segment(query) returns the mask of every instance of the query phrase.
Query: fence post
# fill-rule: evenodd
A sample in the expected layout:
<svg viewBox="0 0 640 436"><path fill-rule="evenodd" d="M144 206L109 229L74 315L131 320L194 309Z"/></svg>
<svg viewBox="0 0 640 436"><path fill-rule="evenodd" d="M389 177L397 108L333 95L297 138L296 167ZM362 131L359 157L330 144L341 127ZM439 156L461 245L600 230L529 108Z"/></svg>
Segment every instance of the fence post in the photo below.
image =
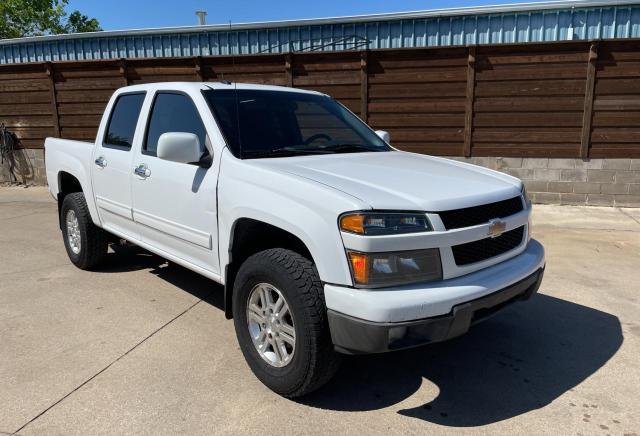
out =
<svg viewBox="0 0 640 436"><path fill-rule="evenodd" d="M589 50L589 55L588 59L586 83L582 124L580 157L585 160L589 159L589 148L591 140L591 132L593 113L593 106L596 71L596 65L598 57L598 45L595 43L591 43Z"/></svg>
<svg viewBox="0 0 640 436"><path fill-rule="evenodd" d="M194 58L194 66L196 75L198 79L198 81L202 82L205 81L204 78L204 72L202 66L203 62L202 61L202 57L198 56Z"/></svg>
<svg viewBox="0 0 640 436"><path fill-rule="evenodd" d="M285 54L285 66L286 82L286 86L291 87L295 86L294 85L293 60L293 52L289 52Z"/></svg>
<svg viewBox="0 0 640 436"><path fill-rule="evenodd" d="M55 81L53 67L51 62L46 62L45 66L46 68L46 73L49 78L50 84L50 89L52 113L54 129L55 136L60 138L60 127L59 116L55 86Z"/></svg>
<svg viewBox="0 0 640 436"><path fill-rule="evenodd" d="M127 73L127 69L126 60L125 58L121 58L119 62L119 71L124 81L124 86L129 86L130 82Z"/></svg>
<svg viewBox="0 0 640 436"><path fill-rule="evenodd" d="M368 75L368 50L360 51L360 66L361 70L360 75L361 93L360 100L361 98L360 117L366 124L368 121L368 102L369 98Z"/></svg>
<svg viewBox="0 0 640 436"><path fill-rule="evenodd" d="M476 59L476 47L472 46L468 50L467 79L466 90L465 113L464 138L463 152L465 157L470 157L472 153L473 114L473 108L475 89Z"/></svg>

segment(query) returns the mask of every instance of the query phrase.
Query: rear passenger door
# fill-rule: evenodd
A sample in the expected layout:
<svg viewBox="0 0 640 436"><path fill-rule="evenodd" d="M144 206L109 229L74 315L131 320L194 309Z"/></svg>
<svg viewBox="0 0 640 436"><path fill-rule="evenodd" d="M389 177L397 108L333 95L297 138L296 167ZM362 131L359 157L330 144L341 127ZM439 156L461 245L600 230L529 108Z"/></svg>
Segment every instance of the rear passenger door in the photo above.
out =
<svg viewBox="0 0 640 436"><path fill-rule="evenodd" d="M214 274L219 275L219 263L217 245L217 197L216 193L218 169L215 156L211 168L204 168L195 163L179 163L158 158L156 154L158 139L165 132L182 132L193 133L198 137L203 155L214 153L205 125L191 96L184 93L171 91L157 91L152 102L141 146L136 151L134 166L145 169L133 175L132 186L134 208L133 213L142 241L170 258L173 256ZM200 95L201 111L208 110L204 98Z"/></svg>
<svg viewBox="0 0 640 436"><path fill-rule="evenodd" d="M139 129L137 129L142 106L146 96L146 92L132 92L118 95L113 103L107 123L98 133L91 164L92 172L93 189L100 219L104 228L120 236L130 239L137 239L136 227L133 220L131 187L133 151L132 146L136 141Z"/></svg>

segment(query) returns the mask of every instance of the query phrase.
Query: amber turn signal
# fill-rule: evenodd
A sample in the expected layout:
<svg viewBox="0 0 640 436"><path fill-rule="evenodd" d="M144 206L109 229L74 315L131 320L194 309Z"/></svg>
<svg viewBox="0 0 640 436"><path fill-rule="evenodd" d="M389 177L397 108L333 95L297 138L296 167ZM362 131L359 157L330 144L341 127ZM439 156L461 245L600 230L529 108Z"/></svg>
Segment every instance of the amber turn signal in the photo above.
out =
<svg viewBox="0 0 640 436"><path fill-rule="evenodd" d="M341 230L342 230L359 234L364 234L365 232L364 224L365 220L365 216L360 214L343 215L340 220L340 226Z"/></svg>
<svg viewBox="0 0 640 436"><path fill-rule="evenodd" d="M352 252L348 252L350 262L354 280L355 280L356 284L367 284L369 280L369 260L367 255L360 253Z"/></svg>

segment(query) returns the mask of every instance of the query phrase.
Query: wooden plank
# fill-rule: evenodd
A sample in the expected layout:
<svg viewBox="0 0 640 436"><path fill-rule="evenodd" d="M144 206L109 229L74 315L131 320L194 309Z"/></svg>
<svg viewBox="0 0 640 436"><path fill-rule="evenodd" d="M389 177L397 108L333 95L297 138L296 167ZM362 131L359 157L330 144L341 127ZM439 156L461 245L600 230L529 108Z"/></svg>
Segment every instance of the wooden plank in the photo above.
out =
<svg viewBox="0 0 640 436"><path fill-rule="evenodd" d="M468 55L467 78L465 104L464 142L463 147L463 155L466 157L470 157L472 153L473 110L473 104L475 92L476 74L476 47L470 47Z"/></svg>
<svg viewBox="0 0 640 436"><path fill-rule="evenodd" d="M406 113L402 114L370 114L367 121L371 124L381 128L410 127L464 127L465 123L465 119L464 114L460 113L448 114L439 114L429 113L425 114L413 113Z"/></svg>
<svg viewBox="0 0 640 436"><path fill-rule="evenodd" d="M593 110L594 90L596 75L596 64L598 56L597 52L598 46L594 43L590 45L587 69L587 76L585 89L584 108L582 122L580 157L587 160L589 156L589 148L591 140L591 128L593 116Z"/></svg>
<svg viewBox="0 0 640 436"><path fill-rule="evenodd" d="M594 95L594 110L599 111L640 111L640 95L609 96L600 96Z"/></svg>
<svg viewBox="0 0 640 436"><path fill-rule="evenodd" d="M514 157L539 157L562 158L572 158L577 155L580 145L576 144L573 146L566 144L559 145L554 143L548 144L518 144L522 146L517 148L516 144L503 144L499 147L493 145L489 145L474 143L474 156L491 156ZM540 145L540 147L535 147L535 145Z"/></svg>
<svg viewBox="0 0 640 436"><path fill-rule="evenodd" d="M490 69L477 67L477 81L526 80L571 79L584 79L584 63L554 63L552 64L534 64L499 66L493 66Z"/></svg>
<svg viewBox="0 0 640 436"><path fill-rule="evenodd" d="M569 97L565 96L545 97L537 97L521 96L517 98L507 97L480 97L476 96L474 103L474 108L476 112L526 112L547 111L550 107L557 111L577 111L582 114L584 101L583 97Z"/></svg>
<svg viewBox="0 0 640 436"><path fill-rule="evenodd" d="M376 99L392 99L397 100L431 98L434 97L465 97L466 93L466 82L450 82L452 83L443 82L436 85L429 83L416 83L409 86L397 83L382 84L380 83L369 86L369 97L371 100Z"/></svg>
<svg viewBox="0 0 640 436"><path fill-rule="evenodd" d="M30 115L51 115L52 108L50 103L43 103L33 104L29 103L25 104L15 104L0 104L0 116L7 116Z"/></svg>
<svg viewBox="0 0 640 436"><path fill-rule="evenodd" d="M360 117L366 124L368 121L369 88L368 79L368 50L361 51L360 68Z"/></svg>
<svg viewBox="0 0 640 436"><path fill-rule="evenodd" d="M434 128L400 128L390 129L390 133L394 141L427 141L438 141L451 142L458 141L459 145L463 143L463 128L446 128L436 127Z"/></svg>
<svg viewBox="0 0 640 436"><path fill-rule="evenodd" d="M475 113L473 123L475 127L534 127L539 126L562 127L567 126L582 127L582 112L554 112L548 111L546 112L485 112Z"/></svg>
<svg viewBox="0 0 640 436"><path fill-rule="evenodd" d="M443 156L456 156L460 154L460 142L449 142L439 141L435 143L431 143L423 141L417 142L407 142L395 141L392 135L391 139L393 146L405 151L424 154Z"/></svg>
<svg viewBox="0 0 640 436"><path fill-rule="evenodd" d="M570 142L580 142L580 128L551 128L544 126L537 128L482 128L476 127L473 132L474 147L477 142L528 143L553 143L560 144Z"/></svg>
<svg viewBox="0 0 640 436"><path fill-rule="evenodd" d="M637 78L599 78L596 84L595 93L598 95L615 95L636 94L640 94L640 80Z"/></svg>
<svg viewBox="0 0 640 436"><path fill-rule="evenodd" d="M490 82L485 81L476 83L476 96L492 96L496 97L501 96L523 97L528 96L584 96L584 82L572 79L566 80L542 80Z"/></svg>
<svg viewBox="0 0 640 436"><path fill-rule="evenodd" d="M627 126L640 126L640 111L629 111L598 111L593 114L592 125L599 127L617 127L621 128Z"/></svg>
<svg viewBox="0 0 640 436"><path fill-rule="evenodd" d="M26 115L15 115L7 116L2 118L2 122L8 127L50 127L54 126L53 121L51 115L34 115L28 114Z"/></svg>
<svg viewBox="0 0 640 436"><path fill-rule="evenodd" d="M413 101L401 102L377 102L372 101L369 105L370 114L375 113L405 113L410 112L433 113L448 113L465 112L465 101L462 99L439 99Z"/></svg>
<svg viewBox="0 0 640 436"><path fill-rule="evenodd" d="M46 91L30 92L0 92L0 104L10 104L19 105L37 103L45 103L50 104L51 100L50 90L48 88Z"/></svg>
<svg viewBox="0 0 640 436"><path fill-rule="evenodd" d="M48 91L50 79L48 78L41 79L20 79L4 80L0 81L0 93L9 92L32 91Z"/></svg>
<svg viewBox="0 0 640 436"><path fill-rule="evenodd" d="M85 114L88 115L102 115L106 106L106 100L105 102L93 103L67 103L59 104L58 111L60 116L67 115Z"/></svg>
<svg viewBox="0 0 640 436"><path fill-rule="evenodd" d="M594 128L592 132L591 139L592 147L598 143L640 143L640 127L633 128Z"/></svg>
<svg viewBox="0 0 640 436"><path fill-rule="evenodd" d="M90 78L82 78L72 79L60 82L56 82L56 88L58 91L75 90L84 90L88 91L99 90L114 90L123 86L123 78L116 76L111 77L103 77L98 79Z"/></svg>
<svg viewBox="0 0 640 436"><path fill-rule="evenodd" d="M56 86L53 74L53 66L49 61L46 65L46 72L48 77L49 77L51 105L51 109L54 131L56 137L60 137L60 126L58 108L57 98L56 91Z"/></svg>
<svg viewBox="0 0 640 436"><path fill-rule="evenodd" d="M78 103L89 102L87 103L98 102L107 102L113 93L113 91L107 90L101 90L89 92L83 91L74 90L70 91L62 91L57 93L57 97L58 103L65 103L67 102Z"/></svg>
<svg viewBox="0 0 640 436"><path fill-rule="evenodd" d="M101 114L85 115L76 115L70 115L60 116L60 124L62 128L73 127L88 127L97 129L100 123L102 116Z"/></svg>
<svg viewBox="0 0 640 436"><path fill-rule="evenodd" d="M466 68L454 67L456 68L439 68L412 70L390 70L393 72L386 72L380 73L374 72L369 74L369 79L371 83L405 83L410 84L424 82L434 83L435 84L443 82L453 82L457 81L466 82Z"/></svg>

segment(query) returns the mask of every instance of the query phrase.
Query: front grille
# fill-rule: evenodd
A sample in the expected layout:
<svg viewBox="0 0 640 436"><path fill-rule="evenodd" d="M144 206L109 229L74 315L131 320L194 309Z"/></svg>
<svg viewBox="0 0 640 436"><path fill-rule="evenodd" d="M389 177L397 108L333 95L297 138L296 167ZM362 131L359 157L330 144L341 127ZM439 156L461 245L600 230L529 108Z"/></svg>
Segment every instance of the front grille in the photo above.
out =
<svg viewBox="0 0 640 436"><path fill-rule="evenodd" d="M520 196L509 199L488 204L460 209L445 211L438 213L444 225L446 230L468 227L485 223L496 218L503 218L519 212L523 210L523 204Z"/></svg>
<svg viewBox="0 0 640 436"><path fill-rule="evenodd" d="M458 266L466 265L482 261L497 256L513 249L520 245L523 239L524 233L524 226L508 231L497 237L493 238L488 238L454 246L452 248L454 259Z"/></svg>

